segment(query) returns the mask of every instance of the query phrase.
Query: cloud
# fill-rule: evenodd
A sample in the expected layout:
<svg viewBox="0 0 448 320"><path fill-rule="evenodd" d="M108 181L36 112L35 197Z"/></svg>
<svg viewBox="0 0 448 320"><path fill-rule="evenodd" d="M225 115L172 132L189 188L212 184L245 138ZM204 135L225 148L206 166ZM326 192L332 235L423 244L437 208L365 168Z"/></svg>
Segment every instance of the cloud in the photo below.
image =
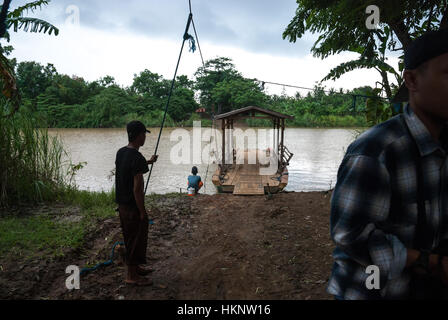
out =
<svg viewBox="0 0 448 320"><path fill-rule="evenodd" d="M160 74L168 79L172 78L177 60L181 42L165 39L152 39L128 31L110 32L84 27L74 28L64 27L58 37L38 34L19 33L12 39L15 50L12 55L20 61L33 60L44 64L52 62L60 73L80 76L91 82L106 75L114 76L120 85L127 86L132 84L133 75L147 69ZM208 49L204 59L211 59L221 55L232 58L237 69L246 77L275 82L311 87L325 76L331 68L342 62L354 58L355 54L342 54L330 57L323 61L308 55L302 58L286 57L280 57L272 54L256 53L237 47L218 45L205 41L202 45ZM329 81L325 85L349 89L365 85L372 85L380 79L376 71L355 71L344 76L336 82ZM192 53L185 48L180 65L178 74L184 74L193 77L194 73L201 64L198 52ZM267 85L268 92L280 94L283 87L275 87ZM286 89L287 94L294 94L296 89ZM306 95L306 90L300 92Z"/></svg>
<svg viewBox="0 0 448 320"><path fill-rule="evenodd" d="M206 41L218 45L228 45L242 48L252 52L263 53L285 56L307 56L316 36L308 35L296 43L290 43L282 38L282 33L293 16L296 8L294 1L247 0L243 1L237 0L216 1L204 0L192 0L192 4L195 23L201 41ZM182 38L189 11L187 0L173 0L169 1L153 0L58 0L53 2L41 12L37 11L34 15L44 18L57 25L63 24L67 16L65 10L70 5L75 5L79 7L81 24L85 27L112 32L124 30L152 38L159 38L176 40ZM19 0L16 5L21 5L27 1Z"/></svg>
<svg viewBox="0 0 448 320"><path fill-rule="evenodd" d="M160 74L168 79L172 78L180 47L188 6L186 1L129 0L125 1L109 0L59 0L53 2L42 11L37 11L33 14L58 26L61 30L59 37L37 34L13 33L11 43L16 49L12 54L20 61L34 60L44 64L53 63L60 73L81 76L90 82L106 75L114 76L121 85L128 86L132 83L133 75L147 69ZM333 67L345 61L356 58L356 54L346 53L333 56L323 60L312 57L309 52L313 39L309 35L304 40L292 45L281 39L282 28L288 23L291 9L295 8L294 2L280 1L254 0L237 2L236 0L220 1L193 0L194 10L203 53L206 60L219 56L225 56L233 59L236 67L245 77L300 86L313 87L316 81L320 81ZM351 89L365 85L374 86L375 82L381 80L379 74L373 70L358 70L346 74L335 82L329 80L324 84L328 87ZM179 74L186 74L191 78L201 63L199 55L188 52L187 47L182 57ZM80 13L80 27L71 27L65 23L67 18L66 9L71 4L79 5ZM283 88L266 85L268 92L280 94ZM398 65L396 57L388 61L394 66ZM285 88L286 93L294 94L297 90ZM26 1L19 0L14 4L18 5ZM308 92L301 90L301 95Z"/></svg>

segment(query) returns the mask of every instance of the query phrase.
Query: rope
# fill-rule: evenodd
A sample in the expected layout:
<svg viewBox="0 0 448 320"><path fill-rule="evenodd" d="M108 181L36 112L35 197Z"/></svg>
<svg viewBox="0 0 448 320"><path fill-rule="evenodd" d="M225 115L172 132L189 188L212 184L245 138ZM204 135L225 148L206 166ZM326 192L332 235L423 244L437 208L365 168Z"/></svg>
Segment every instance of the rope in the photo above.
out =
<svg viewBox="0 0 448 320"><path fill-rule="evenodd" d="M264 89L265 84L270 84L279 86L295 88L313 91L316 89L312 88L311 88L294 85L284 84L275 82L265 81L254 78L252 79L247 79L250 80L260 82L262 83L262 88ZM323 92L328 93L343 95L350 95L354 97L361 97L375 99L387 100L389 101L390 99L384 97L372 96L363 95L359 94L343 93L334 91L326 90L322 90Z"/></svg>
<svg viewBox="0 0 448 320"><path fill-rule="evenodd" d="M186 41L190 39L191 41L192 36L188 34L188 32L193 16L191 12L191 0L190 3L190 12L186 26L181 47L176 67L173 79L172 80L170 89L166 105L162 122L157 141L154 154L157 154L162 132L165 122L168 109L173 91L176 78L184 46ZM146 194L154 163L151 166L148 176L145 188L144 194Z"/></svg>
<svg viewBox="0 0 448 320"><path fill-rule="evenodd" d="M192 24L194 32L200 55L203 68L205 69L205 64L199 40L198 35L194 22L193 18L192 20ZM211 152L210 150L209 154L207 167L205 179L203 183L204 183L204 191L206 191L206 188L208 175L210 163ZM214 129L215 123L215 121L212 115L212 122L211 129L214 133L213 127ZM191 12L191 0L189 0L190 8L190 14ZM216 141L216 133L215 135L215 143ZM210 145L211 143L211 138L213 137L210 137Z"/></svg>
<svg viewBox="0 0 448 320"><path fill-rule="evenodd" d="M278 181L280 182L282 177L286 175L289 175L289 171L288 173L283 173L278 177L272 177L269 179L273 180Z"/></svg>
<svg viewBox="0 0 448 320"><path fill-rule="evenodd" d="M208 175L210 163L211 153L211 149L209 152L208 162L207 167L206 174L204 182L204 191L206 191L206 183ZM217 130L213 130L215 123L215 121L214 118L211 127L211 131L213 132L217 132L215 131ZM216 133L214 135L215 145L216 143ZM210 148L211 146L211 142L212 136L210 136ZM216 153L216 151L214 151L214 156Z"/></svg>
<svg viewBox="0 0 448 320"><path fill-rule="evenodd" d="M82 276L87 273L91 271L94 271L103 266L108 266L112 264L113 263L115 247L118 245L124 245L124 243L119 241L117 241L114 245L111 252L110 259L102 263L100 263L93 267L89 268L83 268L80 273L80 276Z"/></svg>
<svg viewBox="0 0 448 320"><path fill-rule="evenodd" d="M124 242L118 241L113 245L110 256L110 259L104 262L98 264L93 267L89 268L85 268L81 269L80 274L80 276L82 276L89 272L94 271L101 267L105 267L110 265L112 264L114 259L114 255L115 249L117 245L125 245ZM152 219L149 219L148 223L150 224L148 225L153 225L154 223Z"/></svg>
<svg viewBox="0 0 448 320"><path fill-rule="evenodd" d="M199 52L200 54L203 67L205 67L205 65L202 53L200 46L199 40L198 37L195 26L194 21L195 20L192 20L192 24L196 39L198 46Z"/></svg>
<svg viewBox="0 0 448 320"><path fill-rule="evenodd" d="M186 40L189 40L189 44L190 48L189 51L194 53L196 51L196 47L195 40L190 34L186 34Z"/></svg>

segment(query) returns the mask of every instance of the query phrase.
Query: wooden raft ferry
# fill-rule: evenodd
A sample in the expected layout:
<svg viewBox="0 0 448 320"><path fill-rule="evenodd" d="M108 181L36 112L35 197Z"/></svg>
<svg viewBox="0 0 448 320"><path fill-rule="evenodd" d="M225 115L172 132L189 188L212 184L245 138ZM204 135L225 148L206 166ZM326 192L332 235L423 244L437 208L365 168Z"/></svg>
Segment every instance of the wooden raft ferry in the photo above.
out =
<svg viewBox="0 0 448 320"><path fill-rule="evenodd" d="M222 124L222 157L221 162L218 167L212 178L212 182L220 193L232 193L236 195L261 195L279 192L285 188L288 182L288 168L289 162L293 155L286 147L284 143L285 120L294 118L291 116L254 106L243 108L215 116L214 120L221 120ZM255 149L236 150L233 145L232 131L234 128L234 122L240 120L249 118L262 119L268 119L272 120L274 132L273 139L273 146L263 150ZM263 155L265 161L261 161L259 154Z"/></svg>

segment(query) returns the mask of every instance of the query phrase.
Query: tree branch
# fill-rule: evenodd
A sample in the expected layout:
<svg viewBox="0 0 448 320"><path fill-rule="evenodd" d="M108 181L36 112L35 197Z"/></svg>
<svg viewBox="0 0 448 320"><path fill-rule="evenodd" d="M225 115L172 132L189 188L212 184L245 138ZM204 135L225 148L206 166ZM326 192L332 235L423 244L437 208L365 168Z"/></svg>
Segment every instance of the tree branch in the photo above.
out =
<svg viewBox="0 0 448 320"><path fill-rule="evenodd" d="M396 35L403 47L403 49L406 49L412 41L408 30L403 22L404 21L394 21L388 23Z"/></svg>
<svg viewBox="0 0 448 320"><path fill-rule="evenodd" d="M6 32L7 28L6 21L9 8L11 1L12 0L4 0L0 14L0 38L3 38Z"/></svg>
<svg viewBox="0 0 448 320"><path fill-rule="evenodd" d="M448 3L445 8L445 11L443 16L441 20L440 27L440 29L444 29L448 28Z"/></svg>
<svg viewBox="0 0 448 320"><path fill-rule="evenodd" d="M431 28L431 21L433 16L433 12L434 6L435 5L431 6L430 12L428 18L427 23L427 27L426 32L429 32Z"/></svg>

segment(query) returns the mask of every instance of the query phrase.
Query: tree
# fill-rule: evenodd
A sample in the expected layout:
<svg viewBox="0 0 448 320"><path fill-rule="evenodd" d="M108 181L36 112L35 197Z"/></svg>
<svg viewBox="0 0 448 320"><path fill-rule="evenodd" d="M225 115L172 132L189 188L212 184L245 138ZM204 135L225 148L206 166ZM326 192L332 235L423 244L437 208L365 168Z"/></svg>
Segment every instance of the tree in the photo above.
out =
<svg viewBox="0 0 448 320"><path fill-rule="evenodd" d="M17 80L17 84L23 98L33 100L37 98L37 96L44 92L46 88L50 86L54 78L58 74L53 64L48 64L45 67L38 63L33 61L28 62L20 62L17 66L16 70Z"/></svg>
<svg viewBox="0 0 448 320"><path fill-rule="evenodd" d="M378 95L383 90L386 94L387 98L392 99L392 90L390 82L389 83L388 73L394 74L396 82L401 84L402 79L399 73L390 65L386 61L387 59L386 54L387 44L391 36L391 31L387 25L384 29L385 36L379 36L381 41L381 45L372 52L373 56L370 58L366 56L367 52L363 48L351 49L353 51L361 55L358 59L342 63L331 70L321 81L331 80L335 80L350 71L363 68L376 70L380 73L382 80L380 84L381 88L378 92Z"/></svg>
<svg viewBox="0 0 448 320"><path fill-rule="evenodd" d="M180 87L174 90L171 101L169 106L168 113L174 121L180 121L188 119L195 111L198 107L198 105L194 98L194 92L188 88Z"/></svg>
<svg viewBox="0 0 448 320"><path fill-rule="evenodd" d="M50 36L53 32L57 36L60 30L50 23L46 21L36 18L24 17L23 14L40 8L45 5L48 5L50 1L44 0L40 0L31 2L19 7L14 10L7 13L6 24L6 28L5 33L1 36L6 38L9 43L10 35L8 31L12 26L15 33L19 30L22 30L26 32L43 33L48 33ZM4 4L6 3L8 8L11 1L5 0ZM2 8L3 11L3 5Z"/></svg>
<svg viewBox="0 0 448 320"><path fill-rule="evenodd" d="M380 9L380 23L377 29L369 30L365 23L367 16L364 10L373 3L368 0L328 0L324 1L302 0L297 0L298 6L295 15L283 33L283 38L293 42L302 37L306 31L320 34L318 39L314 44L311 50L314 56L322 58L345 51L355 52L361 55L358 59L342 64L332 70L323 80L335 79L345 73L358 68L373 68L380 72L382 79L382 87L390 99L392 90L387 77L388 73L392 73L401 85L402 80L397 71L386 63L386 49L393 51L402 51L410 44L413 39L430 30L448 27L448 6L446 0L435 0L431 1L421 0L399 0L395 1L379 0L374 2ZM403 70L403 65L401 61L399 71Z"/></svg>
<svg viewBox="0 0 448 320"><path fill-rule="evenodd" d="M146 69L138 75L134 75L133 83L131 87L131 91L137 94L142 95L148 95L152 96L156 98L161 98L167 96L169 92L170 85L169 81L165 80L162 76L156 73L153 73Z"/></svg>
<svg viewBox="0 0 448 320"><path fill-rule="evenodd" d="M200 91L200 96L199 96L201 105L209 111L213 111L211 109L214 102L218 102L212 100L212 91L217 84L226 80L242 79L242 76L236 69L230 58L222 57L218 57L218 58L206 61L204 66L200 67L195 73L196 83L196 89ZM217 105L218 109L218 114L221 105Z"/></svg>
<svg viewBox="0 0 448 320"><path fill-rule="evenodd" d="M4 0L0 10L0 39L5 38L9 43L10 39L10 35L9 30L12 26L15 33L19 30L27 32L45 33L58 35L59 31L55 26L43 20L35 18L23 17L24 13L38 9L45 5L48 5L49 1L42 0L31 2L10 11L11 0ZM14 70L9 61L5 56L4 48L0 45L0 75L2 82L2 93L8 100L8 102L11 106L6 107L13 110L7 111L9 116L15 113L19 108L21 99L14 74Z"/></svg>
<svg viewBox="0 0 448 320"><path fill-rule="evenodd" d="M103 87L106 88L112 86L117 86L116 82L114 77L108 75L104 77L103 77L98 80L98 84Z"/></svg>
<svg viewBox="0 0 448 320"><path fill-rule="evenodd" d="M124 116L128 113L132 113L134 111L132 108L133 99L122 89L114 85L103 90L97 95L89 99L85 104L85 112L87 113L84 119L84 125L88 127L105 128L125 126Z"/></svg>
<svg viewBox="0 0 448 320"><path fill-rule="evenodd" d="M211 92L211 100L218 105L222 106L222 113L251 105L264 106L267 100L265 95L261 90L259 84L252 80L242 79L227 79L221 82L219 82Z"/></svg>
<svg viewBox="0 0 448 320"><path fill-rule="evenodd" d="M178 89L179 87L186 88L192 90L194 90L195 85L194 81L190 80L186 75L179 75L181 76L177 76L176 79L175 85Z"/></svg>
<svg viewBox="0 0 448 320"><path fill-rule="evenodd" d="M48 96L49 95L53 96L59 104L71 105L84 103L89 97L89 88L86 82L83 78L74 76L71 77L67 75L56 75L53 79L51 86L47 87L44 93Z"/></svg>

